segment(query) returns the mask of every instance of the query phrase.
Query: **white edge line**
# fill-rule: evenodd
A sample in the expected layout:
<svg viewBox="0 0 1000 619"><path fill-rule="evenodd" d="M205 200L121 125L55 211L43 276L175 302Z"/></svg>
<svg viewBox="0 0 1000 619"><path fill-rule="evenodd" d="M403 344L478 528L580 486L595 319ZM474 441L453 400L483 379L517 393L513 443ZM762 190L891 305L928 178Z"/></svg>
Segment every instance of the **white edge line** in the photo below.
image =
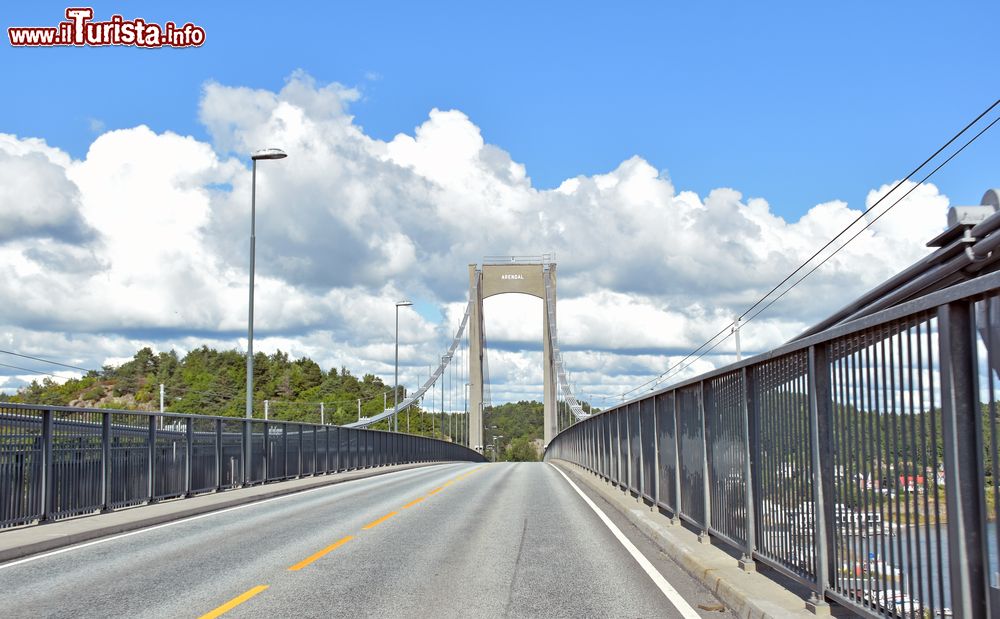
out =
<svg viewBox="0 0 1000 619"><path fill-rule="evenodd" d="M566 474L553 464L549 463L567 482L597 515L609 530L653 581L664 595L686 619L700 619L700 616L653 565L621 531Z"/></svg>
<svg viewBox="0 0 1000 619"><path fill-rule="evenodd" d="M401 473L425 471L433 467L417 467L419 468L392 472L374 476L365 477L303 490L223 509L192 516L131 531L76 544L9 562L0 564L0 570L27 563L60 554L160 529L226 513L275 501L323 490L337 489L351 483L374 480Z"/></svg>

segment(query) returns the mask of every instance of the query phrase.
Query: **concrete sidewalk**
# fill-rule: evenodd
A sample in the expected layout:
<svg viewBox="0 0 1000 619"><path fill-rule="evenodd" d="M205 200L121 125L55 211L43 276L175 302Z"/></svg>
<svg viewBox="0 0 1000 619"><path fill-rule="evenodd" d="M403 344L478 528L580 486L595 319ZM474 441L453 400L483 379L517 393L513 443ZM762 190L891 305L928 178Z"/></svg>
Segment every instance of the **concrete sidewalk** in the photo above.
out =
<svg viewBox="0 0 1000 619"><path fill-rule="evenodd" d="M728 607L741 617L757 619L791 617L814 618L818 615L830 615L831 606L821 605L815 614L807 610L805 600L801 597L768 577L753 571L745 571L739 567L738 560L723 550L709 544L699 542L697 534L678 524L671 524L670 519L578 465L562 460L550 461L567 473L575 482L596 494L627 519L669 557L709 589Z"/></svg>
<svg viewBox="0 0 1000 619"><path fill-rule="evenodd" d="M111 512L72 518L0 531L0 563L103 537L148 527L188 517L311 489L384 474L447 463L431 462L387 466L321 475L230 490L181 499L175 499Z"/></svg>

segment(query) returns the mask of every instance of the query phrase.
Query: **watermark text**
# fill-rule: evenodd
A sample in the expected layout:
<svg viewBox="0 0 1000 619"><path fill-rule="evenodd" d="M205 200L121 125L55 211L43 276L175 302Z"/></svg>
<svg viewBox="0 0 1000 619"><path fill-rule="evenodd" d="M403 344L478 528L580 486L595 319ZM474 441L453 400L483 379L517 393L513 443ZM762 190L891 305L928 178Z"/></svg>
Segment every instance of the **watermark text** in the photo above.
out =
<svg viewBox="0 0 1000 619"><path fill-rule="evenodd" d="M142 18L126 19L116 13L107 21L94 21L94 10L89 7L70 7L65 10L66 21L59 22L56 26L40 27L11 27L7 28L10 45L17 47L86 46L133 46L147 48L174 47L197 47L204 44L206 36L204 28L189 22L181 26L170 20L162 24L148 22Z"/></svg>

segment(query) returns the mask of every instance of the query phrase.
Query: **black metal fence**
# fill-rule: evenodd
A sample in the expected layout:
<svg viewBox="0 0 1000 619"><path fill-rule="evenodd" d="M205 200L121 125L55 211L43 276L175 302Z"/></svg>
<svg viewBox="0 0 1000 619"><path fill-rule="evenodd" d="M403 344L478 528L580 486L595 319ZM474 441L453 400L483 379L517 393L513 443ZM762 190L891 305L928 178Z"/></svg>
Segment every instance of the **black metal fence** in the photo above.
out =
<svg viewBox="0 0 1000 619"><path fill-rule="evenodd" d="M1000 373L1000 274L994 273L926 296L616 406L564 430L549 444L545 457L573 461L735 549L747 561L754 559L812 588L815 602L833 600L861 615L875 617L1000 616L998 584L996 505L1000 503L997 401Z"/></svg>
<svg viewBox="0 0 1000 619"><path fill-rule="evenodd" d="M357 469L407 463L437 461L485 461L480 454L461 445L414 435L324 425L219 417L0 403L0 529L4 528L133 506L164 499L185 497L261 483Z"/></svg>

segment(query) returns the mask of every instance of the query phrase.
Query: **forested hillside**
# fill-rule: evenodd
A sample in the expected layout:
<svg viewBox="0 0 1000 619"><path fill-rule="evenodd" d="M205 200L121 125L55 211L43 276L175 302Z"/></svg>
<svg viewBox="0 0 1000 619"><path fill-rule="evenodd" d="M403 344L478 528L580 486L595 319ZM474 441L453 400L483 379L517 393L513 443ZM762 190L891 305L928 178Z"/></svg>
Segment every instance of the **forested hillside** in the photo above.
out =
<svg viewBox="0 0 1000 619"><path fill-rule="evenodd" d="M1 397L13 402L153 411L159 409L159 385L164 384L166 410L171 412L242 417L245 410L246 387L245 355L235 350L221 351L202 346L181 357L175 351L155 353L147 347L139 350L131 360L117 367L106 366L100 371L60 384L50 379L34 382L13 395ZM269 400L269 417L273 419L320 422L320 402L324 405L327 422L339 424L357 420L359 398L363 416L369 416L382 411L384 394L392 401L392 388L373 375L367 374L359 378L345 368L325 370L309 358L290 359L287 353L279 351L271 355L257 353L254 357L254 399L255 417L263 417L264 400ZM410 410L410 426L414 433L430 434L432 421L415 407Z"/></svg>
<svg viewBox="0 0 1000 619"><path fill-rule="evenodd" d="M36 404L152 411L159 410L160 383L164 385L165 409L171 412L239 417L244 415L246 394L245 356L237 350L219 351L203 346L180 357L175 351L155 353L149 348L140 349L131 360L117 367L106 366L79 379L72 379L60 384L50 379L32 383L13 395L0 395L0 400ZM359 398L363 417L382 412L384 397L391 405L393 389L371 373L358 378L345 368L324 370L309 358L291 359L287 353L279 351L271 355L257 353L254 358L254 417L263 417L264 400L268 400L269 418L320 423L320 402L324 408L327 422L339 425L357 420ZM492 435L500 435L499 448L501 459L530 460L538 458L543 434L542 402L522 401L486 408L484 438L488 443ZM410 432L417 434L441 436L441 414L431 415L413 406L408 414ZM461 423L457 417L452 424L444 420L445 437L458 433L448 429ZM407 415L400 414L400 430L405 432ZM387 422L381 422L376 428L387 429Z"/></svg>

